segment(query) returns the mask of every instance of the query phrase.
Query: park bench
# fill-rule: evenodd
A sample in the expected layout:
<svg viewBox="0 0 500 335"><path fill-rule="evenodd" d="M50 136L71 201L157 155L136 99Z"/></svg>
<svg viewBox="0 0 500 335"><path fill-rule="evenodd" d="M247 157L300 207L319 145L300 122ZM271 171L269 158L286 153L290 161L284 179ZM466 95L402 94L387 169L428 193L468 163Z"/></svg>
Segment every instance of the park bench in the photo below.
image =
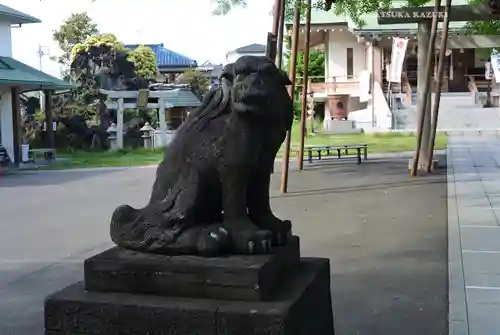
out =
<svg viewBox="0 0 500 335"><path fill-rule="evenodd" d="M355 150L358 166L362 161L362 155L364 160L367 160L367 144L348 144L344 145L332 145L310 146L305 146L304 150L307 154L309 163L312 163L313 159L313 153L317 153L318 159L321 160L323 151L327 154L323 156L330 156L332 152L336 152L339 159L343 156L349 156L349 150ZM298 152L298 149L294 150Z"/></svg>
<svg viewBox="0 0 500 335"><path fill-rule="evenodd" d="M55 157L56 149L50 148L43 148L39 149L31 149L29 150L30 160L31 162L36 163L37 159L37 157L43 155L44 159L47 161L51 161L55 159Z"/></svg>

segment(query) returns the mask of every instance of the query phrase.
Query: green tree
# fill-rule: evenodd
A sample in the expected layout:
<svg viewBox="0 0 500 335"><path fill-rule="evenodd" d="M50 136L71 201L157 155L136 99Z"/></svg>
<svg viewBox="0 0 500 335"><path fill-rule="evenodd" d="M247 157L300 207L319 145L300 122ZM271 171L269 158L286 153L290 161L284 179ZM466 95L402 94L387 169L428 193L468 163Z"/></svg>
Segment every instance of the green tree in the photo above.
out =
<svg viewBox="0 0 500 335"><path fill-rule="evenodd" d="M500 20L489 20L485 21L481 21L467 22L465 28L466 32L471 34L484 35L496 35L500 34ZM469 0L469 3L474 4L483 4L485 0ZM488 55L491 53L491 48L487 49L489 50L485 50Z"/></svg>
<svg viewBox="0 0 500 335"><path fill-rule="evenodd" d="M158 72L156 61L156 55L150 47L144 45L140 45L135 49L129 52L127 60L133 63L135 71L136 76L147 79L153 79L157 76Z"/></svg>
<svg viewBox="0 0 500 335"><path fill-rule="evenodd" d="M216 3L216 7L213 12L214 15L225 15L229 13L234 7L245 7L247 4L247 0L215 0L217 1L212 1Z"/></svg>
<svg viewBox="0 0 500 335"><path fill-rule="evenodd" d="M71 66L71 81L77 84L77 89L73 90L69 110L72 115L83 115L87 120L95 116L97 111L96 106L101 103L102 98L99 93L100 88L112 89L123 86L127 80L139 79L146 87L150 80L155 78L158 72L155 55L152 49L146 46L140 46L133 50L126 49L124 45L115 35L107 33L90 36L85 42L75 44L70 52Z"/></svg>
<svg viewBox="0 0 500 335"><path fill-rule="evenodd" d="M70 52L70 59L73 60L77 54L82 53L90 52L96 55L103 52L103 51L116 53L117 52L123 52L127 50L122 42L120 42L114 34L106 33L97 33L90 36L85 40L81 42L74 44Z"/></svg>
<svg viewBox="0 0 500 335"><path fill-rule="evenodd" d="M58 44L63 53L63 54L55 59L66 68L68 68L70 64L70 59L71 51L76 44L83 43L91 36L97 34L99 31L96 22L95 24L85 11L82 13L72 13L69 18L65 20L58 30L53 31L53 38Z"/></svg>
<svg viewBox="0 0 500 335"><path fill-rule="evenodd" d="M209 86L209 79L203 72L193 69L191 69L186 71L180 76L179 81L182 84L186 84L190 86L194 94L200 99L201 99L208 90Z"/></svg>
<svg viewBox="0 0 500 335"><path fill-rule="evenodd" d="M89 37L85 42L75 44L71 51L71 60L73 60L78 54L87 53L98 56L94 61L95 63L97 59L101 60L106 59L112 62L114 57L103 57L104 54L128 53L127 60L134 64L134 72L135 76L145 79L154 79L158 72L156 61L156 55L150 47L142 45L133 50L126 49L123 43L117 39L115 35L107 33L108 34L97 34Z"/></svg>
<svg viewBox="0 0 500 335"><path fill-rule="evenodd" d="M309 77L312 82L323 82L325 74L325 55L324 50L311 50L309 55L308 70ZM296 65L297 77L302 78L304 77L304 65L303 52L299 52ZM290 62L288 58L287 63Z"/></svg>

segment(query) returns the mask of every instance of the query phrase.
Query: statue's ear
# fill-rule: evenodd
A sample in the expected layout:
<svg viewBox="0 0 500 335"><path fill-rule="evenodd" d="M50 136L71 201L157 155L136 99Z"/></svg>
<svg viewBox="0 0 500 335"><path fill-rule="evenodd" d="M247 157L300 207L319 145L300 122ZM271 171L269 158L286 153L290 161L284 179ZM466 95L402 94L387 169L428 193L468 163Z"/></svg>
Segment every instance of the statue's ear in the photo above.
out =
<svg viewBox="0 0 500 335"><path fill-rule="evenodd" d="M222 81L222 79L225 79L231 82L232 83L235 77L235 68L234 63L230 63L225 66L224 67L220 76L219 75L219 80Z"/></svg>
<svg viewBox="0 0 500 335"><path fill-rule="evenodd" d="M288 74L284 71L280 69L279 72L281 79L282 77L283 85L288 86L288 85L292 85L292 83L289 78Z"/></svg>

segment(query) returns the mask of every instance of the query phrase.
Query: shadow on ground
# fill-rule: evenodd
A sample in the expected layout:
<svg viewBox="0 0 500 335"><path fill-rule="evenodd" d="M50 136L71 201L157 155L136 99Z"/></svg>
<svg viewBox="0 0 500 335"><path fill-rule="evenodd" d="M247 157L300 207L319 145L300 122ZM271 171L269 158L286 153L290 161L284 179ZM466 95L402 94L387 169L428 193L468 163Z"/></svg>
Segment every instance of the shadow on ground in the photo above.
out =
<svg viewBox="0 0 500 335"><path fill-rule="evenodd" d="M44 171L18 171L4 175L0 175L0 188L24 186L34 187L39 186L52 186L61 185L67 183L114 173L124 170L128 168L116 168L114 169L103 169L81 170Z"/></svg>
<svg viewBox="0 0 500 335"><path fill-rule="evenodd" d="M368 161L360 165L348 161L324 164L305 164L305 170L290 172L289 194L282 196L279 192L280 173L274 175L272 186L273 208L278 215L292 220L295 232L301 236L302 255L331 258L332 295L337 335L395 335L448 334L447 218L447 201L446 172L411 179L408 174L408 159L391 158L387 160Z"/></svg>

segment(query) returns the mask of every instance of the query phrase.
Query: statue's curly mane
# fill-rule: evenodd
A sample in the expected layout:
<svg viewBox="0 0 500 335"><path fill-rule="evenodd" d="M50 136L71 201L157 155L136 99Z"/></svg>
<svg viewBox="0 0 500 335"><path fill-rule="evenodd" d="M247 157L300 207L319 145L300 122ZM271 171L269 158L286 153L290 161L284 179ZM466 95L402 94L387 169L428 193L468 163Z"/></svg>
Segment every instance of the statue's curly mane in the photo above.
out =
<svg viewBox="0 0 500 335"><path fill-rule="evenodd" d="M202 131L212 119L216 118L221 115L228 112L228 106L230 98L231 83L225 79L221 79L221 87L211 90L203 100L201 105L191 113L187 119L177 131L178 135L187 133L193 130L193 129L198 132Z"/></svg>
<svg viewBox="0 0 500 335"><path fill-rule="evenodd" d="M284 245L291 233L291 224L274 216L269 207L269 181L274 159L285 137L293 118L292 101L284 87L290 83L285 73L280 72L268 58L248 56L226 66L220 78L220 87L209 92L198 108L194 110L177 131L175 138L165 149L165 154L156 171L156 177L148 204L139 210L127 205L120 206L112 214L110 232L112 239L117 245L134 250L172 254L184 253L191 254L216 255L229 251L243 254L270 253L271 244ZM270 120L265 127L259 122L263 116Z"/></svg>

